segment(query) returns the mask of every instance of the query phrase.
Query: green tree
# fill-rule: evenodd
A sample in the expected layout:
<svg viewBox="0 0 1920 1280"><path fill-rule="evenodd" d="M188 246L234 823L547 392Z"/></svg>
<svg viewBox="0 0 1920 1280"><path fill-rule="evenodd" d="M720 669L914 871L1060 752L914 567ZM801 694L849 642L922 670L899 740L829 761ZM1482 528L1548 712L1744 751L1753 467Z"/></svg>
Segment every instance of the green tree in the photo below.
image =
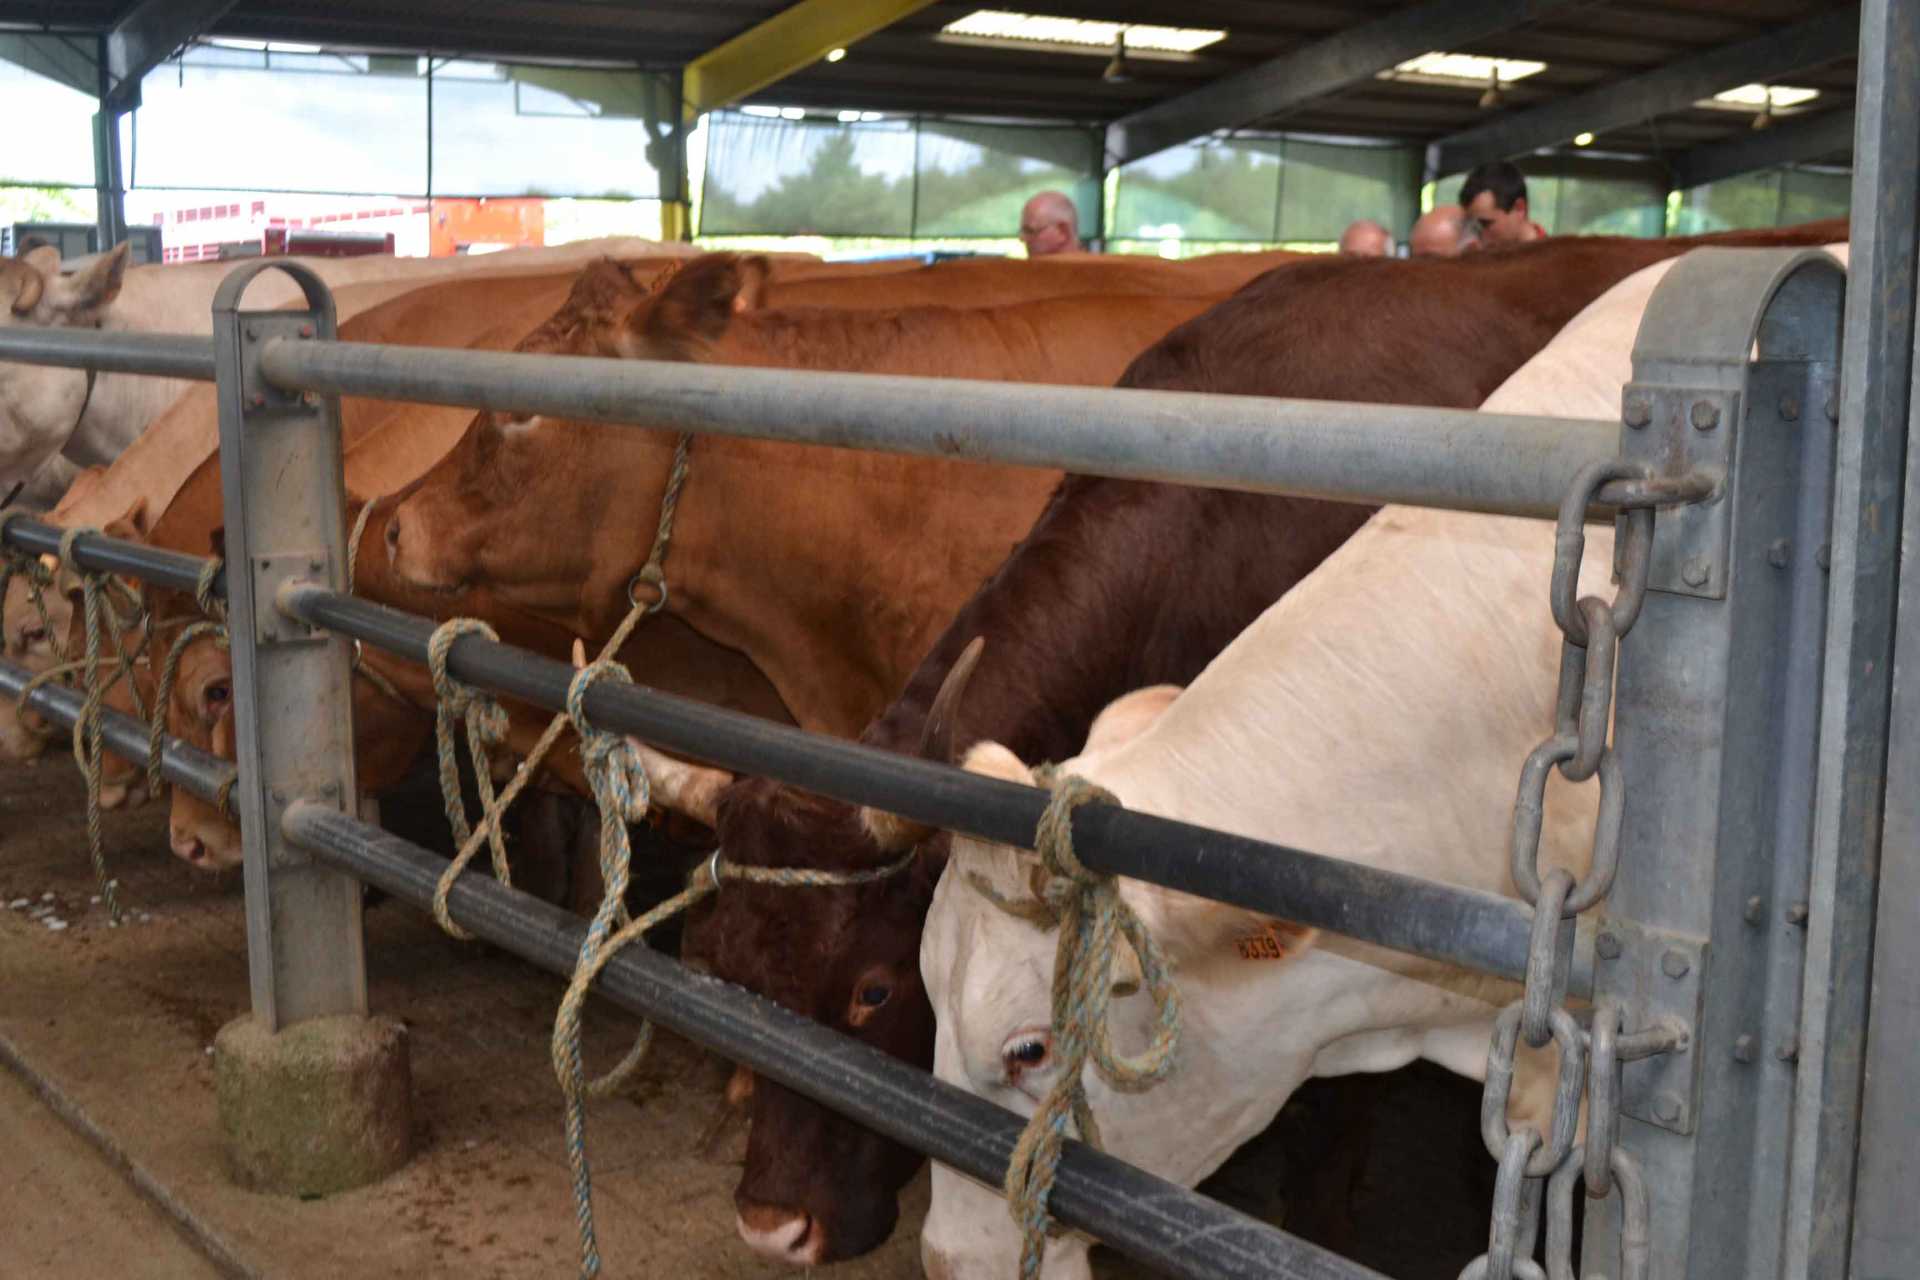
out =
<svg viewBox="0 0 1920 1280"><path fill-rule="evenodd" d="M42 187L13 186L0 188L0 225L18 222L95 222L97 205L94 191L88 188Z"/></svg>
<svg viewBox="0 0 1920 1280"><path fill-rule="evenodd" d="M911 174L900 180L865 170L857 163L855 137L850 129L833 130L813 150L806 170L782 178L750 201L742 201L728 189L726 167L709 163L704 190L701 224L703 235L742 232L774 234L911 235Z"/></svg>

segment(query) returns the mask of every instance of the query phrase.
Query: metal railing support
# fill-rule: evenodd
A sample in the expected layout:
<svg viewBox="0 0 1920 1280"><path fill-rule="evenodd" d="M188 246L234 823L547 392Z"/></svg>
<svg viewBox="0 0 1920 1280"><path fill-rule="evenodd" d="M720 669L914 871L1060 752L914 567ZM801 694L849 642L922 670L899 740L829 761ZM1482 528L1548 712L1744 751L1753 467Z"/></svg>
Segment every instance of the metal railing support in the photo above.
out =
<svg viewBox="0 0 1920 1280"><path fill-rule="evenodd" d="M312 1016L367 1013L359 886L349 878L314 864L280 835L279 813L295 798L319 798L346 809L354 795L349 649L346 641L286 618L276 609L276 593L282 584L301 578L341 586L344 580L343 493L338 402L279 392L261 379L257 357L267 337L332 338L336 324L331 296L316 274L295 263L276 264L301 283L310 309L304 312L242 312L240 302L251 280L277 265L258 262L228 275L214 301L214 345L217 371L229 608L239 775L235 796L243 834L252 1011L270 1032Z"/></svg>
<svg viewBox="0 0 1920 1280"><path fill-rule="evenodd" d="M1824 1046L1823 1060L1799 1079L1789 1240L1804 1240L1803 1273L1812 1280L1901 1280L1920 1274L1920 1215L1915 1214L1915 1179L1920 1176L1920 944L1920 568L1920 545L1911 531L1920 507L1920 462L1911 445L1920 424L1920 324L1915 321L1920 278L1920 0L1867 0L1862 9L1852 196L1853 291L1847 314L1832 568L1833 628L1829 634L1815 869L1808 933L1807 1047Z"/></svg>
<svg viewBox="0 0 1920 1280"><path fill-rule="evenodd" d="M1700 250L1680 260L1652 298L1636 342L1633 382L1624 390L1622 454L1657 465L1702 467L1726 476L1720 496L1658 517L1649 593L1634 632L1622 642L1614 723L1626 797L1620 869L1596 943L1595 999L1622 1005L1628 1031L1666 1021L1688 1026L1688 1047L1620 1067L1618 1144L1644 1168L1651 1214L1651 1276L1778 1275L1795 1043L1826 596L1826 541L1844 274L1825 253ZM1582 1274L1623 1275L1621 1196L1589 1201Z"/></svg>

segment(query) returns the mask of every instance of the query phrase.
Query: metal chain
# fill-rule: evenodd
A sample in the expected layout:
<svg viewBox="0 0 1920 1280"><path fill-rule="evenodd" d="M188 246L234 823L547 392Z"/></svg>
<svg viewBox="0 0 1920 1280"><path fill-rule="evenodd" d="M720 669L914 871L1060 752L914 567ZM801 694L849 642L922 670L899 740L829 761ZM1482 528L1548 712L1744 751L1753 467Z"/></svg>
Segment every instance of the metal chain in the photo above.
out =
<svg viewBox="0 0 1920 1280"><path fill-rule="evenodd" d="M1638 1163L1617 1144L1620 1064L1681 1046L1685 1032L1664 1025L1628 1035L1617 1003L1601 1004L1590 1032L1583 1032L1565 1006L1577 916L1604 901L1616 877L1625 793L1621 769L1608 742L1618 650L1642 609L1651 571L1654 506L1704 499L1715 487L1706 474L1657 478L1646 465L1615 458L1592 464L1577 476L1558 512L1549 603L1564 638L1552 731L1523 764L1514 807L1510 870L1515 886L1535 912L1523 996L1495 1019L1482 1104L1482 1137L1499 1167L1488 1251L1463 1269L1460 1280L1573 1280L1571 1187L1581 1177L1591 1198L1603 1198L1618 1187L1622 1198L1623 1280L1644 1280L1648 1253L1648 1197ZM1547 778L1554 768L1572 782L1598 777L1600 793L1590 863L1584 880L1558 868L1543 875L1539 861ZM1518 1041L1537 1048L1554 1043L1560 1066L1548 1136L1508 1121ZM1598 501L1619 507L1618 590L1612 601L1578 595L1588 509ZM1532 1257L1543 1199L1549 1216L1545 1271ZM1572 1143L1584 1094L1588 1113L1588 1145Z"/></svg>

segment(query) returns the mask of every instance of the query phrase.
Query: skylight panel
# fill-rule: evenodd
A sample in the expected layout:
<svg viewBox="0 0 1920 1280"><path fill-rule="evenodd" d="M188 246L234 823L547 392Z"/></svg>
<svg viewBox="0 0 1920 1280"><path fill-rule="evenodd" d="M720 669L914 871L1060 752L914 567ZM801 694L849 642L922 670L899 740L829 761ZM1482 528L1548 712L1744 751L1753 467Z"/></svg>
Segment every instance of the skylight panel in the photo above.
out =
<svg viewBox="0 0 1920 1280"><path fill-rule="evenodd" d="M1435 51L1401 62L1391 69L1380 73L1378 78L1464 87L1484 88L1496 77L1503 86L1543 72L1549 64L1539 61Z"/></svg>
<svg viewBox="0 0 1920 1280"><path fill-rule="evenodd" d="M1751 83L1721 92L1699 105L1721 109L1751 110L1792 108L1817 98L1820 91L1813 88Z"/></svg>
<svg viewBox="0 0 1920 1280"><path fill-rule="evenodd" d="M937 38L950 42L987 44L1027 48L1045 48L1078 53L1106 54L1123 38L1129 54L1189 55L1225 39L1228 33L1225 29L1191 28L1055 17L989 9L983 9L945 25Z"/></svg>

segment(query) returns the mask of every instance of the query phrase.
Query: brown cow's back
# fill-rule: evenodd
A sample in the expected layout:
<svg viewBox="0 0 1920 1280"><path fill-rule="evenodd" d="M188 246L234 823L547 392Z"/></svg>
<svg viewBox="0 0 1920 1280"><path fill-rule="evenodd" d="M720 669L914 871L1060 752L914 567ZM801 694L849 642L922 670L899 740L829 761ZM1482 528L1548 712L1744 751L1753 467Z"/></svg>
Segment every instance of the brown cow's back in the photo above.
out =
<svg viewBox="0 0 1920 1280"><path fill-rule="evenodd" d="M996 259L961 259L877 275L836 276L819 272L783 282L777 271L767 291L766 305L777 307L826 306L857 308L921 305L986 307L1053 297L1126 294L1224 295L1277 266L1314 256L1276 252L1220 255L1191 263L1122 255L1064 255L1034 260Z"/></svg>

